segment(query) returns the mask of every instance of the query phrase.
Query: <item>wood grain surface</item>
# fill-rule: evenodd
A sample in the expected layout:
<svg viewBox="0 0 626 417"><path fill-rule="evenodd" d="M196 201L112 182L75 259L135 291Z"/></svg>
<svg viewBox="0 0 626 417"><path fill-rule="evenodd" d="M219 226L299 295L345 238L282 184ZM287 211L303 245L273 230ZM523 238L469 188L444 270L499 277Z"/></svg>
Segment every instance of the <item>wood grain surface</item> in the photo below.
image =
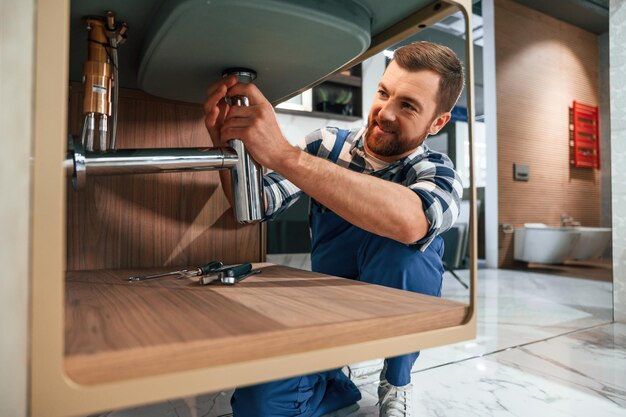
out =
<svg viewBox="0 0 626 417"><path fill-rule="evenodd" d="M128 282L127 278L132 275L164 271L131 269L126 270L76 271L67 272L65 320L65 371L74 381L84 384L93 384L252 360L403 335L461 324L467 312L467 305L451 301L330 276L261 263L262 273L251 277L234 286L227 286L217 283L204 286L189 279L166 278L142 282Z"/></svg>
<svg viewBox="0 0 626 417"><path fill-rule="evenodd" d="M210 259L220 259L228 263L263 261L261 225L239 225L235 220L220 186L218 172L207 172L150 174L146 175L88 176L86 186L77 192L73 191L70 181L67 182L67 270L74 270L143 267L204 263ZM117 148L158 148L211 146L208 134L204 126L202 108L198 105L160 99L136 90L120 89ZM72 84L69 107L69 132L78 135L81 127L82 85Z"/></svg>

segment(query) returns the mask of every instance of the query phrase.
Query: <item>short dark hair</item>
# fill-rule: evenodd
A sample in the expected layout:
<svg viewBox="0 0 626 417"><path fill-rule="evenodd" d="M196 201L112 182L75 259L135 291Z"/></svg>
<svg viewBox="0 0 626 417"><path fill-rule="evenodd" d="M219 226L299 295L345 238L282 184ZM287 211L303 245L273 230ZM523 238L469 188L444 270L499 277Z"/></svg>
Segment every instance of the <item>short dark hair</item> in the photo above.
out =
<svg viewBox="0 0 626 417"><path fill-rule="evenodd" d="M438 101L437 114L447 112L451 110L458 100L465 84L463 65L453 51L448 47L438 44L424 41L420 41L403 46L395 50L392 60L404 69L411 71L430 70L440 75L440 81L438 91Z"/></svg>

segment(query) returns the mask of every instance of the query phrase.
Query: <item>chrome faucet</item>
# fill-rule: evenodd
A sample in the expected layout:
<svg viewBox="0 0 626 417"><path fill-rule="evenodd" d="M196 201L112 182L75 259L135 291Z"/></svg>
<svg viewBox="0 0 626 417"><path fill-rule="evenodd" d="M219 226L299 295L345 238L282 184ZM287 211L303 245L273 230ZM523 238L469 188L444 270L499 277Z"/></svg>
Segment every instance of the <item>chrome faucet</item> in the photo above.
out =
<svg viewBox="0 0 626 417"><path fill-rule="evenodd" d="M572 216L570 216L567 214L561 214L560 218L561 220L561 227L580 227L581 223L577 221L574 220Z"/></svg>

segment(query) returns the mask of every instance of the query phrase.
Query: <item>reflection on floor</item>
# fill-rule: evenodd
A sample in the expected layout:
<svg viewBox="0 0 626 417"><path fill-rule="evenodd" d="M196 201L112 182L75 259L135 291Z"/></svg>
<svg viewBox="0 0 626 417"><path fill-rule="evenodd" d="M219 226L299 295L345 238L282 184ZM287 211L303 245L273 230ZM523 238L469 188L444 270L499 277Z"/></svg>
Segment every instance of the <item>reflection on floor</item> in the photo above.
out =
<svg viewBox="0 0 626 417"><path fill-rule="evenodd" d="M551 265L532 263L527 264L528 271L558 275L562 276L579 278L599 280L608 282L612 282L612 260L608 259L600 259L596 260L589 260L581 261L569 260L562 264Z"/></svg>
<svg viewBox="0 0 626 417"><path fill-rule="evenodd" d="M472 341L423 351L413 370L415 416L459 417L470 416L626 416L626 324L612 324L612 288L610 282L570 278L531 272L500 270L479 270L479 292L478 337ZM230 415L229 393L216 393L131 409L112 412L109 417L214 417ZM376 391L381 360L352 366L353 375L363 394L360 410L351 417L378 417ZM443 291L444 297L465 302L469 293L446 272ZM268 256L270 262L287 264L305 269L311 264L307 256L289 255L285 257ZM468 280L468 271L458 271L464 281Z"/></svg>

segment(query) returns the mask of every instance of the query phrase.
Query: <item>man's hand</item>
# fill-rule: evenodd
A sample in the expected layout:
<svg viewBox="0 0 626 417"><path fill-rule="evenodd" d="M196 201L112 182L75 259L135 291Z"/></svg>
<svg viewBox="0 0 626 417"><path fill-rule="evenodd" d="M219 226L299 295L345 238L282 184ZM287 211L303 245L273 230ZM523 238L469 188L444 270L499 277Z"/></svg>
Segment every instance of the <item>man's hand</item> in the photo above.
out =
<svg viewBox="0 0 626 417"><path fill-rule="evenodd" d="M207 90L207 98L204 104L203 108L205 116L205 126L206 126L214 146L226 146L226 142L229 138L222 140L220 133L224 120L229 111L229 107L224 100L228 89L237 83L237 77L234 75L226 77L210 86Z"/></svg>
<svg viewBox="0 0 626 417"><path fill-rule="evenodd" d="M240 95L247 96L249 101L249 106L229 106L225 117L221 120L221 126L219 134L222 142L232 139L239 139L243 141L247 150L257 162L263 166L280 172L284 164L297 157L301 151L291 146L284 137L277 122L273 107L254 84L234 84L226 83L227 90L225 95L230 96ZM222 95L223 88L220 88L214 96ZM216 123L212 125L217 127L220 123Z"/></svg>
<svg viewBox="0 0 626 417"><path fill-rule="evenodd" d="M207 98L204 104L205 124L214 146L220 147L226 146L227 138L222 139L220 132L225 118L228 112L229 107L224 100L227 90L237 83L237 77L233 75L226 77L210 86L207 91ZM224 193L231 206L233 206L232 188L231 181L231 173L227 170L219 170L220 179Z"/></svg>
<svg viewBox="0 0 626 417"><path fill-rule="evenodd" d="M207 91L207 98L203 107L205 115L205 124L214 146L227 146L227 142L232 139L241 139L254 159L263 166L278 171L280 164L292 158L296 159L300 151L289 144L284 138L276 120L275 114L271 105L255 85L249 84L238 84L236 75L231 75L210 86ZM220 171L220 178L224 192L229 202L233 205L231 182L229 171ZM225 100L225 96L244 95L249 98L250 107L229 106Z"/></svg>

